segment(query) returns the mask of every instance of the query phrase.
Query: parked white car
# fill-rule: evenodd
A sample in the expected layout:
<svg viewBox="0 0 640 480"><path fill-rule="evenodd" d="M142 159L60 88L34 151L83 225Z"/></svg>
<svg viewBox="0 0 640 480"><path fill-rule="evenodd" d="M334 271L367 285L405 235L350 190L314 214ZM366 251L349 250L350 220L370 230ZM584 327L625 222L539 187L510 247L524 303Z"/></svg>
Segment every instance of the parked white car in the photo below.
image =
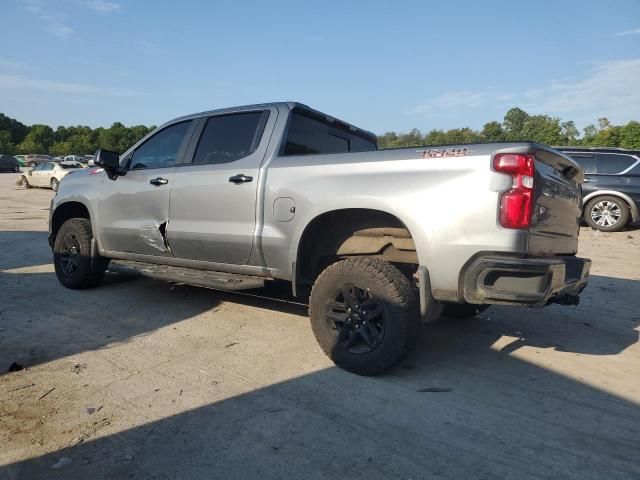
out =
<svg viewBox="0 0 640 480"><path fill-rule="evenodd" d="M50 188L57 192L61 179L75 170L85 168L80 162L74 161L63 161L61 162L47 162L36 165L33 169L21 175L22 184L25 188L40 187Z"/></svg>

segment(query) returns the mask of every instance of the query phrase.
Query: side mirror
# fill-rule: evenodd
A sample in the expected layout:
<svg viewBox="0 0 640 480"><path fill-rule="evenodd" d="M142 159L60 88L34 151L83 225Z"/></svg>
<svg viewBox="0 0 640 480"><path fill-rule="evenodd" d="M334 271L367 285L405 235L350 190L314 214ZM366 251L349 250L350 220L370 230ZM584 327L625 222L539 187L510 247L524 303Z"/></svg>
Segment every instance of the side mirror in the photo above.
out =
<svg viewBox="0 0 640 480"><path fill-rule="evenodd" d="M120 166L120 155L116 152L103 149L100 149L96 151L94 162L95 166L103 167L110 179L114 180L119 175L123 175L124 173Z"/></svg>

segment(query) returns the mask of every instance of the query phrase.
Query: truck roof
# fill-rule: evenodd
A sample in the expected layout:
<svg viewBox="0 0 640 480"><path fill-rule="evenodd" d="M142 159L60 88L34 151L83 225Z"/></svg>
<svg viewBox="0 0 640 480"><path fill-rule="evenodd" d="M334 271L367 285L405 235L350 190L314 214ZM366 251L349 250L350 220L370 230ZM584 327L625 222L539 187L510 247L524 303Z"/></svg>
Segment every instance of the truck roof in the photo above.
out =
<svg viewBox="0 0 640 480"><path fill-rule="evenodd" d="M360 128L342 120L314 109L302 103L293 101L283 101L281 102L271 102L239 106L227 108L210 110L178 117L164 123L161 127L175 122L217 114L231 113L246 110L251 110L272 107L284 107L291 110L298 109L305 110L313 115L321 117L333 122L337 122L353 131L370 138L377 143L377 136L373 132Z"/></svg>

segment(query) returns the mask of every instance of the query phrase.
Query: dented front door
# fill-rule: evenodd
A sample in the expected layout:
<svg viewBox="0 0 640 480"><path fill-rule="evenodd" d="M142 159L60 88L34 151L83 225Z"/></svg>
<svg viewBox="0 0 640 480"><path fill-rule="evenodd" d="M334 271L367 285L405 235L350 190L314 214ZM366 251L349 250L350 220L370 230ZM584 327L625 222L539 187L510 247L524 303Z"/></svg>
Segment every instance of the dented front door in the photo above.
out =
<svg viewBox="0 0 640 480"><path fill-rule="evenodd" d="M99 233L103 249L111 252L132 253L159 256L172 256L167 247L164 236L169 214L169 193L174 174L175 167L159 169L129 171L125 176L121 176L114 180L104 179L100 205ZM166 180L166 183L158 180Z"/></svg>
<svg viewBox="0 0 640 480"><path fill-rule="evenodd" d="M153 256L172 256L166 238L166 230L169 219L169 197L174 178L176 166L180 163L193 130L193 122L190 120L172 124L159 130L128 154L121 159L121 166L126 172L114 180L108 179L103 180L99 206L98 233L102 248L108 252L121 253L129 253Z"/></svg>

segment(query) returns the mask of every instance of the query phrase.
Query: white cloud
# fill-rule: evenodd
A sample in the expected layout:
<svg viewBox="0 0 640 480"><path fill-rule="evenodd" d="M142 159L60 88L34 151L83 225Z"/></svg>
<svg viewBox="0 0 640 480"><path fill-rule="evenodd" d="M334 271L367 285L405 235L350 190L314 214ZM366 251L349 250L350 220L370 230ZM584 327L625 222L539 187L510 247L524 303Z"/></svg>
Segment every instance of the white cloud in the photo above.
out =
<svg viewBox="0 0 640 480"><path fill-rule="evenodd" d="M121 11L121 4L115 2L103 0L79 0L78 4L84 7L92 10L100 14L109 14Z"/></svg>
<svg viewBox="0 0 640 480"><path fill-rule="evenodd" d="M76 32L72 28L62 24L53 23L47 26L46 29L48 32L60 38L67 38Z"/></svg>
<svg viewBox="0 0 640 480"><path fill-rule="evenodd" d="M515 97L510 94L503 94L492 92L456 91L451 91L443 94L423 104L417 106L410 111L413 113L429 113L449 111L464 107L475 108L480 107L489 103L502 102L510 100Z"/></svg>
<svg viewBox="0 0 640 480"><path fill-rule="evenodd" d="M618 122L625 122L637 117L640 106L640 90L638 90L638 79L640 79L640 59L607 62L597 64L584 79L574 82L556 83L545 89L539 97L533 99L527 107L536 112L572 116L578 121L592 121L597 117L605 115Z"/></svg>
<svg viewBox="0 0 640 480"><path fill-rule="evenodd" d="M21 0L25 5L27 10L42 21L45 25L45 30L50 33L60 38L67 38L73 34L74 30L63 22L63 17L57 13L51 13L45 9L41 0Z"/></svg>
<svg viewBox="0 0 640 480"><path fill-rule="evenodd" d="M593 122L596 118L604 116L617 123L624 123L637 117L640 110L640 91L637 86L640 75L640 59L634 59L595 63L583 78L571 81L555 82L516 94L506 93L502 94L491 91L453 91L447 92L421 105L414 107L410 112L434 116L460 114L469 109L496 105L506 107L517 105L532 113L549 114L573 119L580 124Z"/></svg>
<svg viewBox="0 0 640 480"><path fill-rule="evenodd" d="M155 42L148 40L142 40L138 42L137 48L139 52L146 56L153 56L162 54L166 53L166 50L157 46Z"/></svg>
<svg viewBox="0 0 640 480"><path fill-rule="evenodd" d="M124 96L139 96L144 94L138 92L110 87L102 87L84 83L64 82L35 79L30 78L23 75L5 74L0 73L0 90L20 90L43 91L75 95L101 95Z"/></svg>
<svg viewBox="0 0 640 480"><path fill-rule="evenodd" d="M623 36L636 35L640 34L640 28L636 28L636 29L625 31L619 32L612 35L612 36L617 37Z"/></svg>

